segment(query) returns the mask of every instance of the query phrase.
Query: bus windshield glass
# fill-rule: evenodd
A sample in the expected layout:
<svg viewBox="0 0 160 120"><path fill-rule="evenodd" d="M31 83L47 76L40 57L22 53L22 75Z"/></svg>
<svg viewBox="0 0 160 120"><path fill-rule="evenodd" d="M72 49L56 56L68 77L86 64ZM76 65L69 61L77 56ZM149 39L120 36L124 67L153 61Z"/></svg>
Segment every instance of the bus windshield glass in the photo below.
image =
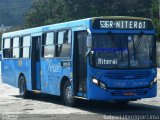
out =
<svg viewBox="0 0 160 120"><path fill-rule="evenodd" d="M150 68L154 66L154 36L152 35L147 35L139 34L135 35L119 34L94 34L93 37L93 46L91 54L91 63L94 67L101 68L121 69L122 68L128 69L129 68Z"/></svg>

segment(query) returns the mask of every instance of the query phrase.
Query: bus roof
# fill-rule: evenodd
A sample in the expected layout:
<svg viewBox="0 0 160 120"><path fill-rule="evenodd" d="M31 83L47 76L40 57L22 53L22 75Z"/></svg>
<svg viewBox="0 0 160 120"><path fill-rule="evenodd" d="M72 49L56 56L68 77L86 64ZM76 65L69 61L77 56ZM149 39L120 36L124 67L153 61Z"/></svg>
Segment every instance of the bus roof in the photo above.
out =
<svg viewBox="0 0 160 120"><path fill-rule="evenodd" d="M54 24L43 26L32 28L16 31L5 33L1 36L4 38L16 36L20 36L27 35L34 33L38 33L42 32L47 31L62 29L74 27L89 27L89 24L90 20L95 21L93 20L100 19L109 19L116 20L120 19L127 20L146 20L152 22L151 19L139 17L123 16L104 16L100 17L95 17L83 19L77 20L61 23Z"/></svg>
<svg viewBox="0 0 160 120"><path fill-rule="evenodd" d="M98 18L105 19L116 19L114 20L119 19L133 20L150 20L151 22L151 19L141 17L137 17L127 16L103 16L101 17L94 17L91 19L100 19Z"/></svg>

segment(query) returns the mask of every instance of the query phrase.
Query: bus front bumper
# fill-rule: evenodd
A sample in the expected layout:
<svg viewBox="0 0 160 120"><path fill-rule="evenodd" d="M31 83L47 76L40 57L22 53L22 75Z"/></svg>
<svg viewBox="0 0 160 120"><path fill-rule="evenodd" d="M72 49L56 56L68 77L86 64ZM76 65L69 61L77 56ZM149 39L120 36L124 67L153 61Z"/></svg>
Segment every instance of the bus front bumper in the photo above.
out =
<svg viewBox="0 0 160 120"><path fill-rule="evenodd" d="M87 97L88 95L88 100L98 100L102 101L117 100L131 100L129 101L145 98L149 98L156 97L157 93L157 81L152 87L148 88L144 88L130 89L106 89L106 90L94 84L90 84L90 87L89 85L88 92L89 90Z"/></svg>

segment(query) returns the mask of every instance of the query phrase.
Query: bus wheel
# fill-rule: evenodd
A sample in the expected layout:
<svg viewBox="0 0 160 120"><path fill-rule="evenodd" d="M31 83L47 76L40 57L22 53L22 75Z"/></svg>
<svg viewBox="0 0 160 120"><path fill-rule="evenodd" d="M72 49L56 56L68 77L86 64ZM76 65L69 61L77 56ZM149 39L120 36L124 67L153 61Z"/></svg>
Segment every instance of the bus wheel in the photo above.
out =
<svg viewBox="0 0 160 120"><path fill-rule="evenodd" d="M66 81L64 84L63 89L63 93L62 98L63 96L63 102L68 106L74 106L75 102L75 98L74 98L72 89L70 81Z"/></svg>
<svg viewBox="0 0 160 120"><path fill-rule="evenodd" d="M19 80L20 80L19 87L19 93L22 98L28 98L28 91L26 89L26 81L24 77L25 76L21 76Z"/></svg>

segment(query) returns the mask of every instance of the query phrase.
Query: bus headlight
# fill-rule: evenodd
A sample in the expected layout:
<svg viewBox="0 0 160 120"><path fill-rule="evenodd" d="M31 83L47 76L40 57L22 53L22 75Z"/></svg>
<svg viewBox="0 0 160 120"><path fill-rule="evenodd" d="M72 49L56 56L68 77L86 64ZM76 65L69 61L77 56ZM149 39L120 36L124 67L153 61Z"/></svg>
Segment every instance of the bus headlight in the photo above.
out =
<svg viewBox="0 0 160 120"><path fill-rule="evenodd" d="M96 79L91 80L93 81L93 83L98 85L98 80Z"/></svg>
<svg viewBox="0 0 160 120"><path fill-rule="evenodd" d="M156 78L151 82L150 87L150 88L154 86L153 85L157 82L157 78Z"/></svg>
<svg viewBox="0 0 160 120"><path fill-rule="evenodd" d="M154 81L154 83L157 82L157 78L155 78Z"/></svg>
<svg viewBox="0 0 160 120"><path fill-rule="evenodd" d="M106 84L94 78L92 80L93 83L106 90L107 88Z"/></svg>

